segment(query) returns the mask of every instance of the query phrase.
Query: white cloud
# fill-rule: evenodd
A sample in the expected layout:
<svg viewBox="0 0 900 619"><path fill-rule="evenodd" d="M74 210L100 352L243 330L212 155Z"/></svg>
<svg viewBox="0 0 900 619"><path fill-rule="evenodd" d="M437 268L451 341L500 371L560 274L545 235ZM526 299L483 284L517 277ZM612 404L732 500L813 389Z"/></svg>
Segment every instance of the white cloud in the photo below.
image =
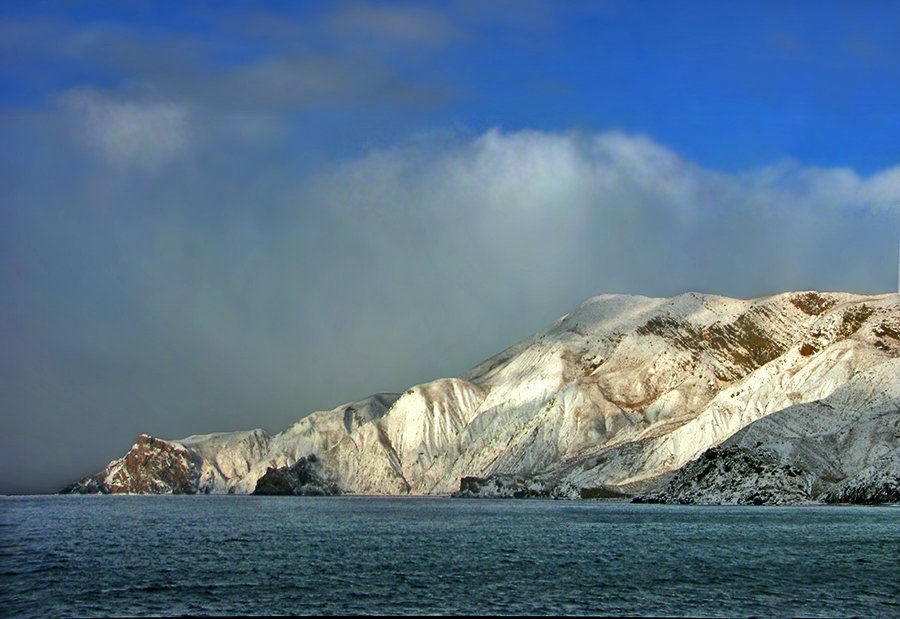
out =
<svg viewBox="0 0 900 619"><path fill-rule="evenodd" d="M885 267L869 268L872 249L861 234L872 236L900 199L900 166L866 178L846 168L825 169L784 162L737 175L706 169L646 137L612 133L518 131L507 133L493 130L475 138L428 146L415 143L373 152L318 179L307 195L320 202L324 211L338 213L347 235L358 229L370 264L383 263L383 273L405 273L428 267L436 281L470 281L484 298L515 290L535 297L560 289L571 299L612 291L672 294L692 288L747 297L779 290L816 288L872 291L876 281L887 280ZM470 264L482 265L484 277L465 271ZM428 258L409 263L401 257L411 255Z"/></svg>
<svg viewBox="0 0 900 619"><path fill-rule="evenodd" d="M0 246L12 268L0 273L12 304L0 305L0 321L18 334L0 353L21 376L23 419L46 419L41 411L79 410L99 428L126 414L134 432L145 431L148 418L167 436L259 425L259 411L266 411L270 431L278 430L306 412L443 376L452 376L548 324L591 295L619 292L665 297L691 290L741 297L808 289L877 293L895 290L900 166L865 177L851 170L814 168L787 161L737 175L706 169L648 138L618 133L491 131L477 137L434 134L335 166L304 185L279 147L294 138L266 116L192 117L176 106L128 104L83 93L68 100L66 111L102 159L111 165L156 166L189 154L191 166L165 166L165 183L136 174L111 174L107 164L77 166L78 174L65 174L85 148L60 139L55 124L6 142L40 147L19 161L20 178L9 186ZM65 431L77 432L86 425L74 414ZM47 359L70 360L76 350L79 362L47 365ZM35 166L35 153L53 158Z"/></svg>
<svg viewBox="0 0 900 619"><path fill-rule="evenodd" d="M893 214L896 218L900 219L900 166L896 166L872 176L866 183L867 201L879 209Z"/></svg>
<svg viewBox="0 0 900 619"><path fill-rule="evenodd" d="M83 138L109 165L150 169L154 169L175 159L187 151L191 143L191 127L188 109L182 105L167 103L146 103L131 101L120 101L89 91L72 91L62 96L62 105Z"/></svg>
<svg viewBox="0 0 900 619"><path fill-rule="evenodd" d="M863 178L850 169L805 167L793 162L782 162L740 174L732 174L705 169L648 138L613 132L601 134L528 131L505 133L494 129L476 138L434 148L415 144L374 151L360 159L338 167L318 183L320 194L343 210L361 207L395 211L399 208L433 211L433 217L440 217L443 209L464 209L483 218L488 213L501 213L515 223L535 210L581 216L588 212L639 211L667 212L679 215L686 226L698 223L698 218L715 213L725 215L745 209L816 214L882 209L900 199L900 166Z"/></svg>

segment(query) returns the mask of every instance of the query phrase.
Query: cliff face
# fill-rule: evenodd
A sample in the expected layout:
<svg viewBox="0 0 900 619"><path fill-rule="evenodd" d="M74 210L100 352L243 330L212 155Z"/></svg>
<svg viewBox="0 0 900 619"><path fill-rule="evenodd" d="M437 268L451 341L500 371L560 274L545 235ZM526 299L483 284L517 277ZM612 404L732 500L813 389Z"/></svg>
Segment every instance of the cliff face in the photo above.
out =
<svg viewBox="0 0 900 619"><path fill-rule="evenodd" d="M198 492L200 467L199 458L183 446L176 442L165 441L142 434L124 457L110 463L104 471L64 489L62 493L145 494L192 494Z"/></svg>
<svg viewBox="0 0 900 619"><path fill-rule="evenodd" d="M744 449L760 443L792 444L797 461L780 447L773 451L787 466L798 466L817 478L816 492L858 473L900 445L898 437L882 430L896 426L900 413L900 296L888 295L873 297L803 292L744 301L691 293L668 299L610 295L593 298L546 329L457 377L418 385L401 394L382 394L305 417L274 437L260 431L206 435L168 442L189 452L176 478L196 479L196 491L250 493L270 468L290 467L309 454L317 454L324 474L343 492L433 494L457 491L462 477L502 480L479 488L538 488L546 495L567 495L601 487L606 492L645 492L659 487L675 471L728 438ZM166 492L172 476L146 464L140 474L129 469L133 492L155 492L148 480L157 478ZM82 481L83 491L90 491L94 477ZM876 437L878 447L865 447Z"/></svg>

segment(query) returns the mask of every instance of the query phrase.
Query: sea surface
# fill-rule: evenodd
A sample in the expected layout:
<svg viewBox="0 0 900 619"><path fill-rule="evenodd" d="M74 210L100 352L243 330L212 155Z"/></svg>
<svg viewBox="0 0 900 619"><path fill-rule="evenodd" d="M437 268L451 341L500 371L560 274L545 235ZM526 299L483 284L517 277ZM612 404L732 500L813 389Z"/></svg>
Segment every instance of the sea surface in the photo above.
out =
<svg viewBox="0 0 900 619"><path fill-rule="evenodd" d="M0 497L0 615L33 617L264 614L573 614L710 616L900 616L900 507L718 507L639 505L617 502L414 498L197 496Z"/></svg>

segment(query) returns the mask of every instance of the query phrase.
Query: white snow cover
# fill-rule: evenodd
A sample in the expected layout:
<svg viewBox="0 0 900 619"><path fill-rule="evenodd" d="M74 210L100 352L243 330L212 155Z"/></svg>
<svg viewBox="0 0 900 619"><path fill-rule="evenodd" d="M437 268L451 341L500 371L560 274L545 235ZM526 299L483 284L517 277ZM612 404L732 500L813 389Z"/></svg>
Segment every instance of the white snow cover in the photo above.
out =
<svg viewBox="0 0 900 619"><path fill-rule="evenodd" d="M500 474L540 477L545 483L584 487L644 488L732 436L738 443L779 442L781 450L799 449L796 435L829 434L828 449L803 448L838 480L871 464L899 445L897 435L881 431L900 419L900 295L863 296L840 293L797 292L744 301L692 292L668 299L610 294L593 298L547 328L455 378L442 379L413 387L403 394L382 394L312 414L273 437L260 430L193 436L173 443L187 447L200 463L199 491L249 493L269 466L288 466L307 454L316 453L333 482L347 492L437 494L457 491L461 477Z"/></svg>

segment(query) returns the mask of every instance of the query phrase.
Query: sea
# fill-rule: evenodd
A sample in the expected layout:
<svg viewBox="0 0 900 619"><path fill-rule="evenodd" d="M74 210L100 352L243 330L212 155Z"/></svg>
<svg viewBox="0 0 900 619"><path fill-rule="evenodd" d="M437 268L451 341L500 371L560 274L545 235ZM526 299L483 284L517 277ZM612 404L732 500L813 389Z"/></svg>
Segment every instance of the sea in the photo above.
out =
<svg viewBox="0 0 900 619"><path fill-rule="evenodd" d="M15 617L362 614L512 614L682 616L900 616L900 507L801 506L775 507L633 505L628 502L370 497L139 496L0 497L0 616Z"/></svg>

